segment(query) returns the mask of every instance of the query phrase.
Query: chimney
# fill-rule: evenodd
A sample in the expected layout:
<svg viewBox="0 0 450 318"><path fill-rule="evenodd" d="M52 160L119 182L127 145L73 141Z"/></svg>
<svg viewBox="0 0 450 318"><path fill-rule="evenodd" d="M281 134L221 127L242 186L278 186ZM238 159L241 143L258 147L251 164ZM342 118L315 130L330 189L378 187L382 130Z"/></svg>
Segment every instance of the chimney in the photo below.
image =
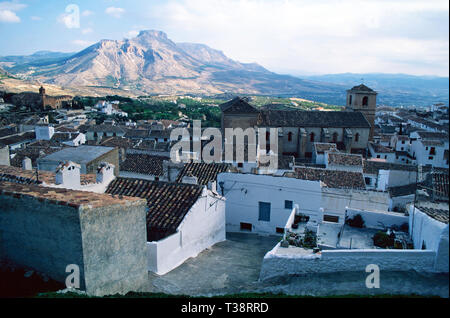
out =
<svg viewBox="0 0 450 318"><path fill-rule="evenodd" d="M111 181L115 178L114 171L115 166L111 164L106 162L102 162L97 169L96 178L96 182L99 183L107 183Z"/></svg>
<svg viewBox="0 0 450 318"><path fill-rule="evenodd" d="M58 166L56 170L55 183L57 185L61 185L67 188L80 188L80 172L81 166L71 161L67 161L62 163Z"/></svg>
<svg viewBox="0 0 450 318"><path fill-rule="evenodd" d="M198 183L198 178L194 176L190 175L187 175L182 178L182 183L190 184L194 184L197 185Z"/></svg>
<svg viewBox="0 0 450 318"><path fill-rule="evenodd" d="M35 131L36 136L36 140L50 140L53 136L55 132L54 127L47 125L45 126L36 126Z"/></svg>
<svg viewBox="0 0 450 318"><path fill-rule="evenodd" d="M24 157L24 159L22 161L22 169L25 170L32 170L32 162L30 158L26 157Z"/></svg>

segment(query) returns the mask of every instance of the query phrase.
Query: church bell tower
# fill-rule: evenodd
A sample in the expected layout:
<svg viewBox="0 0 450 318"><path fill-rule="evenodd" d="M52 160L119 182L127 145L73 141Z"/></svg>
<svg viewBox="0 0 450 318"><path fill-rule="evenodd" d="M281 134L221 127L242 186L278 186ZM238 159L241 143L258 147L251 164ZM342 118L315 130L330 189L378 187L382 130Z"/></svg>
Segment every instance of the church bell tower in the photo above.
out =
<svg viewBox="0 0 450 318"><path fill-rule="evenodd" d="M371 126L369 139L372 139L374 131L376 104L377 92L363 84L356 86L349 90L347 92L346 110L351 111L358 111L362 113L365 117Z"/></svg>

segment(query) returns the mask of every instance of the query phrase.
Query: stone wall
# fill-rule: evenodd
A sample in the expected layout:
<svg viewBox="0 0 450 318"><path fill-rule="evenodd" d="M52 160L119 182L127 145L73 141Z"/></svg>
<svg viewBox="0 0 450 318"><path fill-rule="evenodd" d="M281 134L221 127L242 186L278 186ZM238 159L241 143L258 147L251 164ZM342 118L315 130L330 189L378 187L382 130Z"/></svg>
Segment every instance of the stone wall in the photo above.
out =
<svg viewBox="0 0 450 318"><path fill-rule="evenodd" d="M0 208L0 260L9 261L26 268L31 268L63 283L70 273L66 273L66 267L70 264L78 264L80 271L80 288L93 295L102 295L128 292L142 289L147 280L146 239L146 204L145 200L93 208L88 206L80 206L15 194L0 193L0 200L2 204Z"/></svg>

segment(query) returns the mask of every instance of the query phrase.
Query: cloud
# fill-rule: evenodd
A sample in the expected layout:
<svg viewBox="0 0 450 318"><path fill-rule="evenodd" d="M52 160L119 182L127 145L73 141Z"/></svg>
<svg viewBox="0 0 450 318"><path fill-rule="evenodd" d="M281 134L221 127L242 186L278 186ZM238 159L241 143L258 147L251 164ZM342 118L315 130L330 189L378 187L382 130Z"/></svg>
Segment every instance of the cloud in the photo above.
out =
<svg viewBox="0 0 450 318"><path fill-rule="evenodd" d="M15 12L8 10L0 10L0 22L11 23L18 23L21 21L19 17L17 16Z"/></svg>
<svg viewBox="0 0 450 318"><path fill-rule="evenodd" d="M125 9L116 7L108 7L105 11L105 13L115 18L121 18L124 13L125 13Z"/></svg>
<svg viewBox="0 0 450 318"><path fill-rule="evenodd" d="M73 44L77 46L79 46L86 47L91 45L95 43L91 41L81 40L73 40L72 43Z"/></svg>
<svg viewBox="0 0 450 318"><path fill-rule="evenodd" d="M31 20L36 21L40 21L43 19L41 17L37 16L31 16Z"/></svg>
<svg viewBox="0 0 450 318"><path fill-rule="evenodd" d="M93 29L91 28L84 28L86 29L82 29L81 33L84 34L88 34L93 32Z"/></svg>
<svg viewBox="0 0 450 318"><path fill-rule="evenodd" d="M125 36L127 37L125 38L132 38L136 37L139 33L140 32L136 30L132 30L128 32L127 32Z"/></svg>
<svg viewBox="0 0 450 318"><path fill-rule="evenodd" d="M88 17L94 14L94 12L89 10L84 10L81 15L84 17Z"/></svg>
<svg viewBox="0 0 450 318"><path fill-rule="evenodd" d="M1 22L8 23L17 23L21 22L21 19L17 16L16 11L18 11L26 7L27 5L15 1L13 2L0 2L0 24Z"/></svg>
<svg viewBox="0 0 450 318"><path fill-rule="evenodd" d="M175 41L201 42L223 51L232 58L245 62L257 62L274 71L294 74L300 74L305 71L317 73L361 72L404 72L412 74L438 74L448 76L448 34L448 16L449 6L448 1L403 0L349 0L344 2L336 0L306 1L216 0L170 0L148 13L147 17L159 22L160 27L173 37ZM427 60L427 68L420 66ZM399 63L400 58L408 63Z"/></svg>

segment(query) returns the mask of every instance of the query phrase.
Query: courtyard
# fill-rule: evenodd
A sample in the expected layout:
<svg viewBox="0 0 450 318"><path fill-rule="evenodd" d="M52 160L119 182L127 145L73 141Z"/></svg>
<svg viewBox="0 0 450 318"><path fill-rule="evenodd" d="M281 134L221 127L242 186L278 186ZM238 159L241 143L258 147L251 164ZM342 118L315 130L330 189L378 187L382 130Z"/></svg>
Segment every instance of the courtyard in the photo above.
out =
<svg viewBox="0 0 450 318"><path fill-rule="evenodd" d="M361 295L400 294L404 295L415 294L426 296L433 296L448 297L448 275L411 272L380 272L380 289L366 289L365 282L367 275L364 271L281 277L262 282L258 281L261 266L264 255L278 243L281 237L275 236L262 236L254 234L238 233L227 233L227 240L213 246L196 257L189 259L179 267L164 275L160 276L149 272L149 284L148 291L154 293L164 293L178 295L203 296L210 296L241 293L282 293L292 295L324 296L357 294Z"/></svg>

